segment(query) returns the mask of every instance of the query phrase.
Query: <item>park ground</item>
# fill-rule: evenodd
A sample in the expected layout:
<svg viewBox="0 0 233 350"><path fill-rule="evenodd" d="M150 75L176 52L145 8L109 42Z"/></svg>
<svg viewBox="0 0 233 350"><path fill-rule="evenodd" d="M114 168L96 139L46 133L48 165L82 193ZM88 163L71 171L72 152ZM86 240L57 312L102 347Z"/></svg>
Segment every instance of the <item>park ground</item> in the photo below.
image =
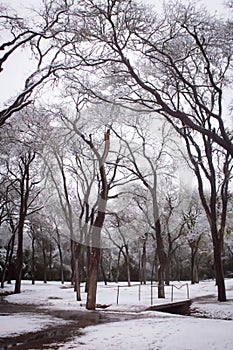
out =
<svg viewBox="0 0 233 350"><path fill-rule="evenodd" d="M233 338L233 279L226 279L227 302L221 303L217 301L217 290L214 280L203 281L198 284L192 285L188 282L172 282L173 288L173 301L179 301L188 298L192 299L191 316L185 316L153 311L144 311L152 304L158 304L164 302L170 302L172 297L172 286L166 286L166 300L158 300L156 285L152 289L150 283L140 286L136 283L129 287L124 283L110 283L106 286L102 283L98 283L97 303L99 307L96 311L86 311L85 306L85 299L84 284L82 288L82 301L76 302L74 290L68 282L62 285L58 282L49 282L45 284L41 282L31 285L29 281L22 281L22 294L12 294L2 297L0 304L0 349L51 349L66 350L70 349L87 350L173 350L195 350L203 348L210 350L214 349L232 350ZM0 294L10 293L14 287L7 285L4 290L0 290Z"/></svg>

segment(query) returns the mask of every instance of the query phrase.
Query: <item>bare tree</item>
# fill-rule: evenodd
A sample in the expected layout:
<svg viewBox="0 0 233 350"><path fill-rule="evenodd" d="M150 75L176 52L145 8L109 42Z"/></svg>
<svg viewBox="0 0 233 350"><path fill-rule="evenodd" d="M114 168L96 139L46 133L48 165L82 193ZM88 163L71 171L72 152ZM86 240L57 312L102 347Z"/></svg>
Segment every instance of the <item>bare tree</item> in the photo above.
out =
<svg viewBox="0 0 233 350"><path fill-rule="evenodd" d="M158 297L164 299L165 295L164 283L165 277L166 256L160 214L158 194L158 171L161 170L161 165L164 161L162 168L167 161L165 155L168 156L166 148L167 139L171 138L169 132L163 128L163 139L161 144L150 145L150 139L148 135L146 135L147 131L141 129L139 125L137 126L133 126L134 133L132 133L131 139L126 139L125 136L120 134L113 128L114 132L120 140L124 143L128 153L127 157L126 157L129 163L124 165L118 165L121 167L125 167L133 176L135 178L142 182L143 186L149 191L152 202L153 219L148 221L152 222L150 227L154 230L157 248L158 260L159 260L158 277L159 284L158 291ZM151 156L147 149L155 148L159 149L156 155ZM140 163L143 157L147 165L144 170L143 167ZM168 170L166 170L166 176L168 176ZM140 153L140 158L136 155ZM141 204L138 202L139 208Z"/></svg>
<svg viewBox="0 0 233 350"><path fill-rule="evenodd" d="M85 0L70 7L70 30L75 33L77 38L82 37L88 41L88 45L84 46L74 43L73 50L66 51L72 61L78 56L82 59L93 79L85 83L78 72L72 72L69 77L72 86L78 86L88 92L90 96L100 98L110 102L122 104L136 110L140 107L148 111L157 111L168 120L172 119L179 127L186 126L209 138L233 155L233 148L228 124L223 115L223 95L225 91L225 86L229 86L228 79L231 73L232 63L232 37L229 31L228 22L209 15L203 8L197 9L192 4L172 3L167 5L159 16L146 6L130 0L99 1ZM214 128L210 128L199 121L198 110L209 120L215 120ZM74 29L78 19L83 25L83 32ZM85 11L78 11L80 5L85 7Z"/></svg>
<svg viewBox="0 0 233 350"><path fill-rule="evenodd" d="M87 0L85 2L86 37L92 40L92 45L84 51L82 47L78 50L79 56L84 57L86 65L90 67L90 72L95 74L99 66L99 78L111 88L113 82L119 84L114 88L112 96L103 89L101 94L95 89L96 81L85 88L93 95L112 102L120 103L124 101L134 108L140 105L147 110L153 110L158 112L162 115L185 137L187 149L198 181L200 194L211 228L214 250L216 274L218 289L218 299L222 301L226 299L221 259L222 240L225 218L227 177L229 178L229 166L233 153L232 138L230 132L231 125L224 115L224 94L228 87L232 69L232 35L229 31L229 23L210 16L202 9L197 9L192 5L174 4L166 6L163 19L157 19L155 15L131 1L112 1L99 3ZM222 169L223 185L221 192L222 202L221 227L217 229L217 183L214 156L216 144L221 147L217 151L225 154L224 165ZM210 201L209 204L203 192L203 179L200 171L205 175L210 185ZM77 75L77 83L84 85ZM143 62L144 69L139 65L139 60ZM97 54L101 45L101 57ZM204 166L208 166L207 172ZM74 74L72 78L75 83ZM207 162L203 164L206 157Z"/></svg>
<svg viewBox="0 0 233 350"><path fill-rule="evenodd" d="M43 7L34 12L33 17L36 17L37 23L34 22L30 23L29 19L20 17L15 11L1 5L0 10L0 27L2 35L0 46L1 53L0 60L0 73L6 70L6 63L15 57L16 54L22 50L33 57L33 62L31 72L25 79L24 86L22 86L22 90L18 92L16 96L11 96L11 99L7 101L4 106L0 111L0 127L16 112L32 103L33 99L32 94L38 87L42 87L45 82L57 80L60 71L69 69L69 65L65 62L62 52L66 45L65 41L60 48L55 44L55 37L60 32L62 22L64 25L64 16L67 14L68 8L66 4L59 5L43 2Z"/></svg>

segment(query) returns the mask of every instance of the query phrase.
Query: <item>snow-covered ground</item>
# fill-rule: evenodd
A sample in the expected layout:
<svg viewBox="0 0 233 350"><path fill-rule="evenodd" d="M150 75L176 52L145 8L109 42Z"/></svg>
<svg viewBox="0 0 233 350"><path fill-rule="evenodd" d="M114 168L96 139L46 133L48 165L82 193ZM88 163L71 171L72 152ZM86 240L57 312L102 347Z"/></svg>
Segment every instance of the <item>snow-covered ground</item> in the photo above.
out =
<svg viewBox="0 0 233 350"><path fill-rule="evenodd" d="M222 303L216 301L216 287L214 281L205 281L195 285L175 282L173 289L173 301L184 300L189 297L194 301L192 306L197 315L204 316L209 318L201 318L186 316L173 315L161 312L145 311L151 304L152 300L154 305L163 302L157 299L157 288L147 285L127 287L125 283L116 284L112 283L106 286L100 282L98 286L97 304L108 304L109 308L98 312L137 313L141 318L132 320L89 326L82 330L83 334L66 343L54 344L51 348L57 348L61 350L74 349L92 350L117 349L127 350L132 349L136 350L177 349L187 350L204 348L208 349L218 349L233 350L233 279L226 279L227 296L228 302ZM11 303L22 304L33 304L42 308L65 310L85 310L85 300L84 285L82 289L83 302L76 302L73 290L68 283L63 286L57 282L50 282L46 284L39 282L32 286L29 281L23 281L21 294L7 296L6 300ZM4 314L0 313L0 337L5 337L45 328L52 324L60 324L67 321L50 316L38 315L31 313ZM166 302L171 301L172 286L166 288ZM13 287L7 285L7 290Z"/></svg>

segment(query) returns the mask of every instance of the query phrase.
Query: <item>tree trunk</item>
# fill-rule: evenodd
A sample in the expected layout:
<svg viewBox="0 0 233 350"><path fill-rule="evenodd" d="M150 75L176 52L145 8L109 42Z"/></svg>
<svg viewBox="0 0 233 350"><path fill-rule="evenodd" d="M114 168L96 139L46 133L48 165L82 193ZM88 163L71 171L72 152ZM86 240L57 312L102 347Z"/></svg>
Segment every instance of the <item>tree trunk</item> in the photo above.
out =
<svg viewBox="0 0 233 350"><path fill-rule="evenodd" d="M191 284L199 283L198 273L197 258L198 247L197 246L197 242L193 242L192 244L191 242Z"/></svg>
<svg viewBox="0 0 233 350"><path fill-rule="evenodd" d="M80 262L82 246L80 243L74 242L74 249L75 267L74 275L75 279L75 283L76 299L77 301L81 301L81 290L80 286L81 282L81 269Z"/></svg>
<svg viewBox="0 0 233 350"><path fill-rule="evenodd" d="M107 181L105 169L105 163L109 150L110 144L109 140L110 130L107 130L104 135L105 146L102 157L94 146L91 139L87 141L83 135L81 136L91 148L97 157L99 162L99 169L101 181L101 192L98 201L98 209L96 218L92 227L91 234L91 240L92 248L91 246L90 266L88 278L88 289L86 307L89 310L95 310L96 304L97 283L98 275L98 271L100 260L101 233L101 231L104 222L108 196L109 187Z"/></svg>
<svg viewBox="0 0 233 350"><path fill-rule="evenodd" d="M49 257L49 275L48 280L51 281L52 279L52 246L50 242Z"/></svg>
<svg viewBox="0 0 233 350"><path fill-rule="evenodd" d="M1 282L1 288L4 288L4 284L6 275L7 268L10 267L10 259L11 253L13 250L15 238L15 232L11 237L8 243L7 248L6 257L5 262L3 268Z"/></svg>
<svg viewBox="0 0 233 350"><path fill-rule="evenodd" d="M23 260L23 233L24 221L24 217L23 213L21 213L19 222L18 233L18 243L17 252L16 271L16 277L15 288L14 293L16 294L21 292L21 282L22 278Z"/></svg>
<svg viewBox="0 0 233 350"><path fill-rule="evenodd" d="M91 250L90 246L87 246L86 249L86 279L85 290L86 294L88 292L89 278L90 263L91 257Z"/></svg>
<svg viewBox="0 0 233 350"><path fill-rule="evenodd" d="M119 280L120 270L120 261L122 249L119 249L117 261L117 265L116 278L116 282L117 284Z"/></svg>
<svg viewBox="0 0 233 350"><path fill-rule="evenodd" d="M109 253L108 268L108 280L111 282L113 282L112 265L112 256L110 251Z"/></svg>
<svg viewBox="0 0 233 350"><path fill-rule="evenodd" d="M171 261L169 256L168 255L165 269L165 285L168 286L170 285L171 269Z"/></svg>
<svg viewBox="0 0 233 350"><path fill-rule="evenodd" d="M131 280L130 265L130 259L128 245L125 245L125 254L122 249L122 251L125 261L127 273L127 281L129 288L131 285Z"/></svg>
<svg viewBox="0 0 233 350"><path fill-rule="evenodd" d="M16 277L15 288L14 293L21 293L21 285L23 265L23 235L25 219L27 215L29 194L31 189L30 186L30 176L29 171L31 162L35 159L35 153L32 154L28 153L28 158L20 157L22 163L20 167L21 176L20 183L20 209L19 213L18 232L18 243L17 252L16 273Z"/></svg>
<svg viewBox="0 0 233 350"><path fill-rule="evenodd" d="M220 240L217 236L213 237L214 249L214 259L216 278L216 282L218 290L218 301L224 302L225 300L226 302L226 292L225 288L224 277L222 261L222 255L221 257L222 249L222 245L221 238Z"/></svg>
<svg viewBox="0 0 233 350"><path fill-rule="evenodd" d="M59 242L58 247L59 252L60 266L60 275L61 283L64 284L64 271L63 260L63 256L61 246Z"/></svg>
<svg viewBox="0 0 233 350"><path fill-rule="evenodd" d="M88 289L86 307L89 310L95 310L96 304L97 283L98 275L98 271L100 259L100 238L101 230L105 217L105 212L99 211L98 211L96 219L94 223L93 229L92 232L92 243L93 245L91 249L90 266L89 270L88 283Z"/></svg>
<svg viewBox="0 0 233 350"><path fill-rule="evenodd" d="M141 260L142 262L141 277L141 282L144 284L146 284L146 276L147 278L146 273L146 241L144 241L143 244L142 256Z"/></svg>
<svg viewBox="0 0 233 350"><path fill-rule="evenodd" d="M107 285L107 277L104 269L103 262L103 250L100 258L101 261L100 264L102 275L104 280L104 284Z"/></svg>
<svg viewBox="0 0 233 350"><path fill-rule="evenodd" d="M70 242L71 252L71 262L70 260L71 268L71 284L73 285L75 282L75 276L74 278L75 270L75 261L74 254L75 256L74 250L75 242L72 238L72 235L71 238Z"/></svg>
<svg viewBox="0 0 233 350"><path fill-rule="evenodd" d="M156 276L154 276L155 274L157 262L157 252L156 252L153 260L151 274L151 285L155 279L156 281Z"/></svg>
<svg viewBox="0 0 233 350"><path fill-rule="evenodd" d="M35 282L35 237L32 237L32 283L34 286Z"/></svg>
<svg viewBox="0 0 233 350"><path fill-rule="evenodd" d="M162 233L160 220L159 215L159 211L157 197L157 175L155 171L154 172L154 186L151 190L152 197L153 201L153 213L154 219L155 233L157 250L158 262L158 298L165 298L165 285L164 287L165 271L166 257L164 247Z"/></svg>
<svg viewBox="0 0 233 350"><path fill-rule="evenodd" d="M165 264L166 260L164 251L163 242L161 231L161 228L160 221L158 218L155 225L156 231L156 235L157 251L159 263L158 270L158 298L165 298L165 288L164 284L165 274Z"/></svg>
<svg viewBox="0 0 233 350"><path fill-rule="evenodd" d="M46 252L45 248L42 248L43 256L43 262L44 268L43 279L44 283L47 283L47 261Z"/></svg>

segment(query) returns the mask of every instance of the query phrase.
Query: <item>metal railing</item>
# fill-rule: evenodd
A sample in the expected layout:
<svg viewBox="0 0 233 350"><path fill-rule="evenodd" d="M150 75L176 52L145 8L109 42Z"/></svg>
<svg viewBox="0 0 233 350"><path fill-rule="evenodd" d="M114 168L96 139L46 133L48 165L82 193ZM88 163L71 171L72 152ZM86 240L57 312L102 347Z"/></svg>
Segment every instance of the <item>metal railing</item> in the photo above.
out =
<svg viewBox="0 0 233 350"><path fill-rule="evenodd" d="M174 284L171 285L172 289L171 296L171 301L173 301L174 293L174 288L178 289L179 290L185 286L186 286L186 295L188 300L189 298L189 294L190 296L189 291L189 287L188 283L184 283L186 284L182 284L181 286L172 285Z"/></svg>
<svg viewBox="0 0 233 350"><path fill-rule="evenodd" d="M141 299L142 291L142 284L140 283L138 284L132 284L131 286L125 285L118 285L117 288L117 293L116 302L117 306L119 304L120 292L120 288L124 288L128 287L132 288L134 287L138 287L138 301L142 300ZM178 286L174 284L170 284L170 285L166 287L171 287L171 302L173 302L174 298L174 289L180 290L181 289L184 287L186 287L186 297L188 300L190 295L189 290L189 285L188 283L184 283L184 284ZM152 284L151 282L150 295L150 301L152 306L153 304L154 299L153 288L159 288L158 284Z"/></svg>

